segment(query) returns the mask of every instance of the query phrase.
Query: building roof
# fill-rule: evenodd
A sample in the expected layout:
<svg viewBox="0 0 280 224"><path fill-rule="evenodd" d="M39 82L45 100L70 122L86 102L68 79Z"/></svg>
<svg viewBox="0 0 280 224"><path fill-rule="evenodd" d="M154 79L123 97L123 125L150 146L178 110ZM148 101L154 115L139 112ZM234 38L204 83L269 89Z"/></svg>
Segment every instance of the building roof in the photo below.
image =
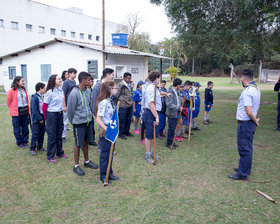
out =
<svg viewBox="0 0 280 224"><path fill-rule="evenodd" d="M115 46L105 46L105 50L102 49L102 45L88 42L81 41L77 41L63 38L54 38L52 40L35 45L31 47L20 50L6 55L0 56L0 59L4 59L10 57L18 56L19 54L29 52L32 50L39 48L43 48L48 45L58 42L68 43L69 44L78 46L84 48L86 48L102 52L109 54L121 55L140 56L152 57L156 58L167 59L172 59L172 58L154 54L143 52L138 51L129 49L130 48Z"/></svg>

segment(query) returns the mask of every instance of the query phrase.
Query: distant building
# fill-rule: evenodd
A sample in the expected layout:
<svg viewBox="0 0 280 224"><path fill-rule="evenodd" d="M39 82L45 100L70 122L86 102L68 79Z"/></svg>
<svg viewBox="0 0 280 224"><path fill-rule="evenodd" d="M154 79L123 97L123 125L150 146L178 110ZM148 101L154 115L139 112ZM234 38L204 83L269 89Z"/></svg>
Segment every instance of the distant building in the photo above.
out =
<svg viewBox="0 0 280 224"><path fill-rule="evenodd" d="M79 72L84 71L88 72L97 79L101 78L103 67L103 52L106 54L105 67L109 67L115 69L115 80L117 83L122 80L124 72L130 72L132 75L132 79L136 85L139 80L144 81L148 74L148 58L151 57L163 59L171 59L169 58L152 54L115 46L106 46L105 51L102 50L102 45L83 41L75 41L70 39L60 38L56 38L49 41L38 44L0 57L0 61L2 61L2 66L4 77L4 87L5 91L9 91L13 78L17 75L22 75L25 79L28 92L30 94L34 93L34 87L37 82L47 82L50 75L55 74L61 75L62 71L72 67L76 68Z"/></svg>
<svg viewBox="0 0 280 224"><path fill-rule="evenodd" d="M1 56L27 48L34 45L48 41L56 37L60 37L78 41L84 41L97 44L102 42L102 19L91 17L92 16L83 15L83 10L76 8L62 9L29 0L0 0L0 56ZM111 34L126 30L126 26L112 22L106 21L105 26L105 42L108 46L112 41ZM1 63L0 64L0 85L3 85L3 75Z"/></svg>

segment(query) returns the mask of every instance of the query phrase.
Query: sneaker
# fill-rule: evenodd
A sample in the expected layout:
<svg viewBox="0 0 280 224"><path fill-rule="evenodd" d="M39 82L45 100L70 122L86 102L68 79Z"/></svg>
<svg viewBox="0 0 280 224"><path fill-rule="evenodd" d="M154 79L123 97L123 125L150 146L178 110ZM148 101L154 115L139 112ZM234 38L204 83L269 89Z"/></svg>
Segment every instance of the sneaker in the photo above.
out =
<svg viewBox="0 0 280 224"><path fill-rule="evenodd" d="M140 134L141 132L141 128L138 128L137 130Z"/></svg>
<svg viewBox="0 0 280 224"><path fill-rule="evenodd" d="M150 163L154 163L154 160L153 160L151 155L147 156L145 154L145 157L144 157L146 161L146 162Z"/></svg>
<svg viewBox="0 0 280 224"><path fill-rule="evenodd" d="M55 164L53 163L58 163L56 162L58 161L53 158L49 160L49 162Z"/></svg>
<svg viewBox="0 0 280 224"><path fill-rule="evenodd" d="M112 175L110 175L108 179L111 180L119 180L119 177Z"/></svg>
<svg viewBox="0 0 280 224"><path fill-rule="evenodd" d="M170 149L171 147L171 145L166 144L166 147ZM175 149L176 147L174 142L172 149Z"/></svg>
<svg viewBox="0 0 280 224"><path fill-rule="evenodd" d="M62 142L65 143L66 143L66 138L64 138L66 137L62 138Z"/></svg>
<svg viewBox="0 0 280 224"><path fill-rule="evenodd" d="M94 169L98 169L98 165L93 163L93 162L90 161L87 163L84 162L84 167Z"/></svg>
<svg viewBox="0 0 280 224"><path fill-rule="evenodd" d="M206 121L203 121L203 124L208 125L210 124Z"/></svg>
<svg viewBox="0 0 280 224"><path fill-rule="evenodd" d="M209 124L214 123L209 120L209 119L206 120Z"/></svg>
<svg viewBox="0 0 280 224"><path fill-rule="evenodd" d="M156 156L156 160L159 160L161 157L157 155ZM152 159L154 159L154 155L152 153L151 155Z"/></svg>
<svg viewBox="0 0 280 224"><path fill-rule="evenodd" d="M126 136L131 137L135 137L129 132L130 133L126 134Z"/></svg>
<svg viewBox="0 0 280 224"><path fill-rule="evenodd" d="M73 170L73 172L80 176L84 176L84 172L80 167L80 166L75 167L74 165Z"/></svg>
<svg viewBox="0 0 280 224"><path fill-rule="evenodd" d="M200 131L201 129L197 127L193 128L191 129L193 130Z"/></svg>
<svg viewBox="0 0 280 224"><path fill-rule="evenodd" d="M176 139L176 141L180 141L178 142L184 141L182 140L184 139L179 136L177 136Z"/></svg>
<svg viewBox="0 0 280 224"><path fill-rule="evenodd" d="M145 139L144 139L140 141L140 145L141 143L142 145L145 143Z"/></svg>
<svg viewBox="0 0 280 224"><path fill-rule="evenodd" d="M139 134L141 133L136 129L135 131L134 129L134 133Z"/></svg>
<svg viewBox="0 0 280 224"><path fill-rule="evenodd" d="M23 144L19 144L21 145L18 145L18 147L24 149L25 148Z"/></svg>
<svg viewBox="0 0 280 224"><path fill-rule="evenodd" d="M175 148L180 147L178 144L174 143L173 146L173 147L177 147Z"/></svg>
<svg viewBox="0 0 280 224"><path fill-rule="evenodd" d="M59 156L59 158L66 159L68 159L68 156L65 154L61 155L63 156Z"/></svg>
<svg viewBox="0 0 280 224"><path fill-rule="evenodd" d="M37 151L46 151L48 150L42 147L43 148L39 149L37 147Z"/></svg>
<svg viewBox="0 0 280 224"><path fill-rule="evenodd" d="M22 146L23 144L23 148L29 148L29 144L27 143L23 143Z"/></svg>
<svg viewBox="0 0 280 224"><path fill-rule="evenodd" d="M38 155L37 154L36 150L32 150L31 152L30 150L30 154L34 156Z"/></svg>
<svg viewBox="0 0 280 224"><path fill-rule="evenodd" d="M128 139L124 136L126 135L118 135L118 139L119 138L123 140L124 140Z"/></svg>

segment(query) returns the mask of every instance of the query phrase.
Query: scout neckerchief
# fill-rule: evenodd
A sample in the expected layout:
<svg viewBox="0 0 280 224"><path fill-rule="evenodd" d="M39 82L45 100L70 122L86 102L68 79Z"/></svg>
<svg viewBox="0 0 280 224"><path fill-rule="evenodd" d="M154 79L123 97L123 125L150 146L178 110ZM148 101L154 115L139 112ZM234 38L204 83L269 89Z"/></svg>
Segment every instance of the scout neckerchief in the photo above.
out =
<svg viewBox="0 0 280 224"><path fill-rule="evenodd" d="M252 87L256 88L257 90L258 88L255 81L252 82L250 82L246 87L246 88L251 86Z"/></svg>
<svg viewBox="0 0 280 224"><path fill-rule="evenodd" d="M23 88L18 88L21 96L22 104L24 107L24 99L23 95L24 91Z"/></svg>

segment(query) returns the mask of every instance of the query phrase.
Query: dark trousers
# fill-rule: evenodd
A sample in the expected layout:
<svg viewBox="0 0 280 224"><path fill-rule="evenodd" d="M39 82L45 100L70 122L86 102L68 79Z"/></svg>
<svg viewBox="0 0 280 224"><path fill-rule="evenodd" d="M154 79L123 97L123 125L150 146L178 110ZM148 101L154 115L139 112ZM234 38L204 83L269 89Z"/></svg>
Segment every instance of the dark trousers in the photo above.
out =
<svg viewBox="0 0 280 224"><path fill-rule="evenodd" d="M131 121L132 113L132 107L127 108L119 107L119 134L122 135L127 135L129 133Z"/></svg>
<svg viewBox="0 0 280 224"><path fill-rule="evenodd" d="M167 141L167 145L171 145L172 144L175 133L176 128L178 120L178 118L169 118L168 116L168 132Z"/></svg>
<svg viewBox="0 0 280 224"><path fill-rule="evenodd" d="M145 139L145 135L144 137L145 133L145 129L146 129L145 123L146 122L142 121L141 130L141 141Z"/></svg>
<svg viewBox="0 0 280 224"><path fill-rule="evenodd" d="M252 165L253 151L253 137L256 129L256 125L255 123L250 121L251 122L243 123L238 123L237 132L237 144L240 157L239 164L238 172L237 173L238 177L242 179L247 179L247 176L250 174Z"/></svg>
<svg viewBox="0 0 280 224"><path fill-rule="evenodd" d="M36 147L38 150L42 149L44 140L45 128L45 120L42 124L38 122L32 124L31 128L32 134L31 142L30 151L36 150Z"/></svg>
<svg viewBox="0 0 280 224"><path fill-rule="evenodd" d="M166 115L160 112L158 113L159 115L159 122L157 135L162 134L165 128L166 124Z"/></svg>
<svg viewBox="0 0 280 224"><path fill-rule="evenodd" d="M280 98L278 101L278 105L277 109L278 113L277 118L277 129L279 129L280 131Z"/></svg>
<svg viewBox="0 0 280 224"><path fill-rule="evenodd" d="M29 117L28 115L24 115L22 116L13 116L12 119L12 123L13 127L14 135L16 139L16 143L19 147L20 144L28 143L29 135L29 131L28 127L29 121Z"/></svg>
<svg viewBox="0 0 280 224"><path fill-rule="evenodd" d="M55 154L58 156L60 156L64 155L64 152L62 148L62 141L63 123L63 113L61 112L47 112L46 115L46 130L48 135L47 150L47 159L49 160L53 158L54 158Z"/></svg>
<svg viewBox="0 0 280 224"><path fill-rule="evenodd" d="M108 165L109 160L109 156L110 152L111 142L110 142L104 138L106 137L100 137L100 142L99 142L101 149L99 161L100 171L100 178L105 179ZM109 176L113 175L112 165L113 159L113 154L112 157L110 169ZM115 149L115 144L114 147Z"/></svg>

